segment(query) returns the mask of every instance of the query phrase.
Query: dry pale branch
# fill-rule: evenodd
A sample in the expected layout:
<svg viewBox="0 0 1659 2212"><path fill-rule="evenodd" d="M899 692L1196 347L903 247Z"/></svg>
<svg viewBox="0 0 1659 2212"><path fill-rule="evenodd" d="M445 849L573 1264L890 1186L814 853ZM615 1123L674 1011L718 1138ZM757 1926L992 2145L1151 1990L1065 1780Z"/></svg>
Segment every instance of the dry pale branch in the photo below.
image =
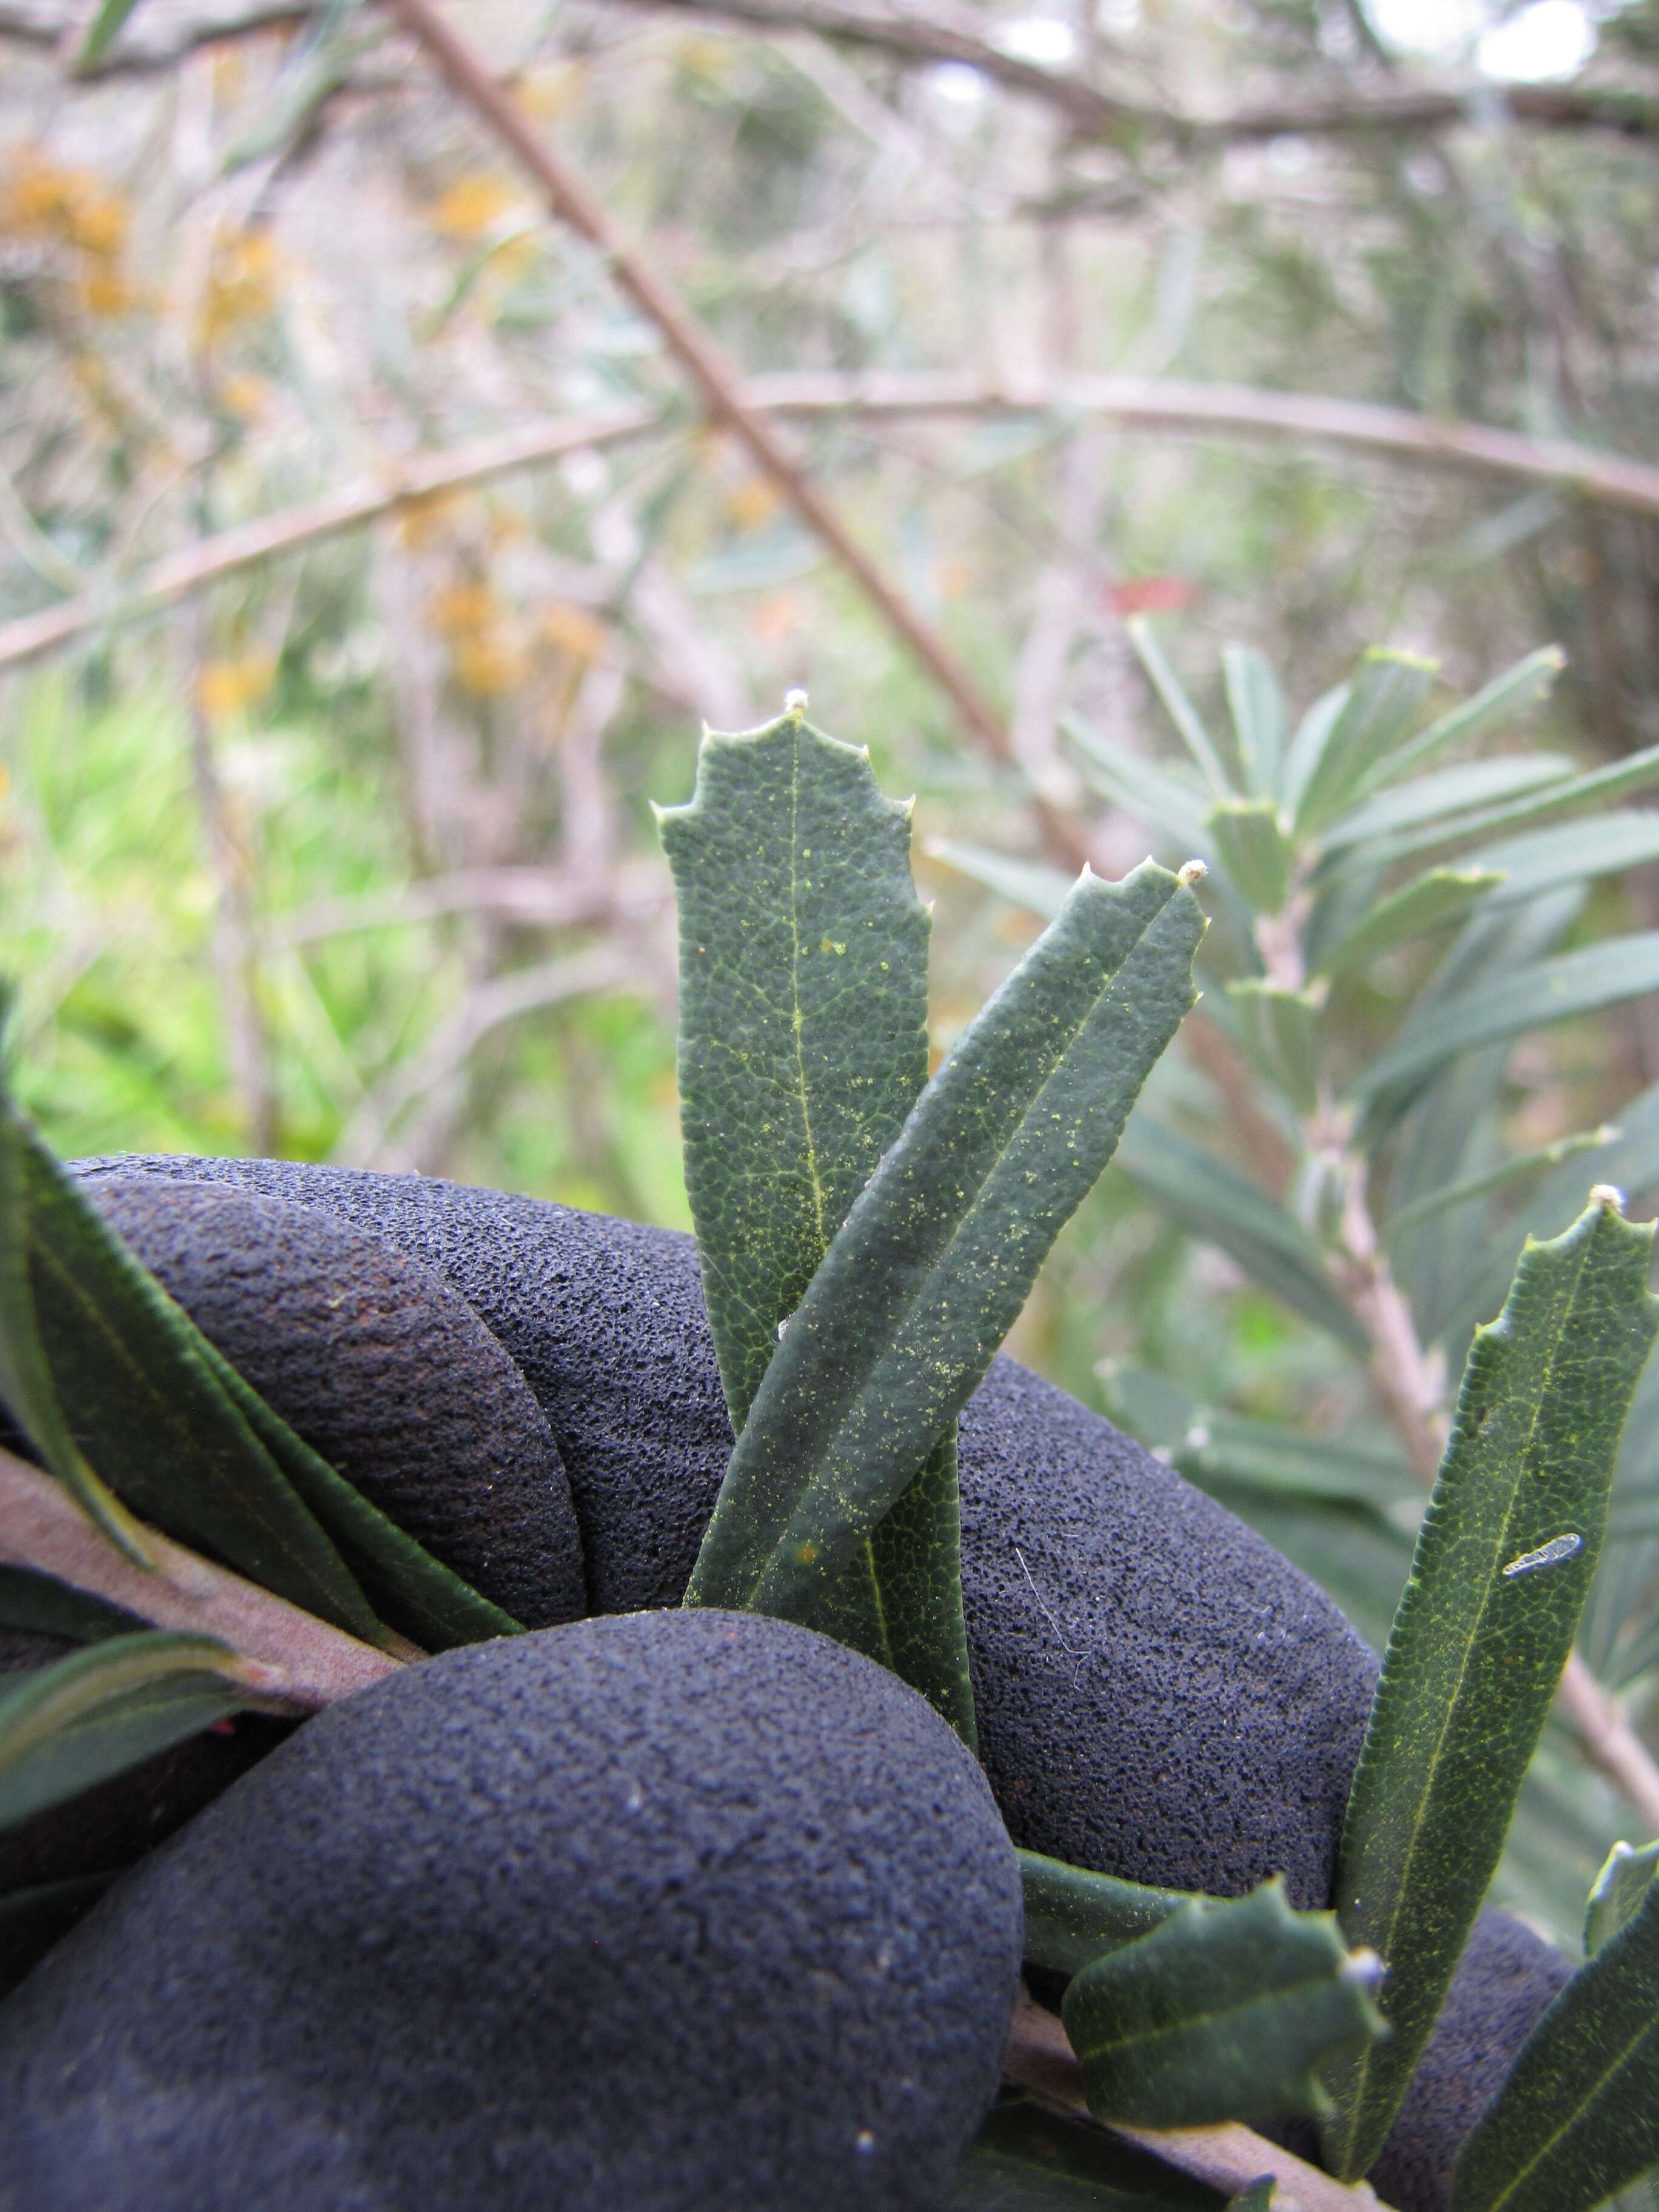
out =
<svg viewBox="0 0 1659 2212"><path fill-rule="evenodd" d="M623 945L605 944L491 979L469 993L416 1055L398 1066L365 1102L340 1141L337 1157L350 1165L383 1159L383 1148L392 1125L410 1107L456 1074L481 1041L493 1030L526 1014L586 994L647 988L641 959Z"/></svg>
<svg viewBox="0 0 1659 2212"><path fill-rule="evenodd" d="M269 1671L251 1703L265 1711L301 1714L314 1711L392 1673L420 1652L400 1639L398 1655L368 1646L232 1572L212 1564L150 1528L143 1533L155 1566L148 1570L128 1560L99 1533L56 1480L0 1449L0 1562L46 1574L107 1601L157 1627L215 1636Z"/></svg>
<svg viewBox="0 0 1659 2212"><path fill-rule="evenodd" d="M1007 738L1000 716L969 672L853 536L764 412L750 404L736 375L702 326L647 260L627 242L605 207L549 143L517 100L458 34L447 17L425 0L386 0L390 12L418 40L455 92L541 187L553 211L603 255L613 282L658 330L670 352L692 378L711 416L738 441L799 519L836 560L878 617L935 680L978 741L1000 757L1007 755Z"/></svg>
<svg viewBox="0 0 1659 2212"><path fill-rule="evenodd" d="M1640 138L1659 135L1659 96L1648 83L1607 82L1496 85L1489 81L1330 82L1311 94L1292 90L1205 115L1116 94L1088 78L1028 61L988 39L975 13L935 0L926 13L850 4L848 0L626 0L638 8L726 20L775 33L805 31L915 67L964 64L1006 91L1047 105L1079 137L1151 139L1189 153L1220 144L1292 137L1335 137L1437 131L1511 121L1535 128L1598 131ZM315 10L303 0L147 0L93 74L149 74L171 67L203 46L302 24ZM85 10L64 0L0 0L0 36L47 49L63 49L84 21Z"/></svg>
<svg viewBox="0 0 1659 2212"><path fill-rule="evenodd" d="M284 951L355 933L422 923L449 915L490 914L516 927L552 930L611 921L647 922L664 907L665 890L661 867L653 862L622 865L602 883L576 880L561 870L526 866L461 870L418 881L404 890L323 900L268 921L262 936L270 951Z"/></svg>
<svg viewBox="0 0 1659 2212"><path fill-rule="evenodd" d="M1441 422L1404 410L1299 394L1153 379L1100 376L1040 385L998 385L951 374L804 374L751 378L740 387L747 409L807 420L832 416L876 420L1094 416L1132 428L1183 435L1221 435L1303 442L1535 486L1550 486L1593 504L1659 519L1659 467L1565 441L1540 440L1467 422ZM545 465L581 449L617 444L667 427L670 417L641 402L581 416L543 419L461 447L418 455L353 482L329 495L216 535L154 562L134 575L0 626L0 667L19 665L60 647L84 631L155 613L227 577L372 522L415 503Z"/></svg>
<svg viewBox="0 0 1659 2212"><path fill-rule="evenodd" d="M1237 2123L1212 2127L1158 2131L1117 2125L1111 2130L1231 2198L1258 2179L1271 2175L1277 2185L1273 2198L1274 2212L1389 2212L1366 2183L1346 2185ZM1073 2118L1089 2118L1080 2069L1060 2017L1038 2005L1022 1989L1003 2063L1004 2075L1051 2107Z"/></svg>

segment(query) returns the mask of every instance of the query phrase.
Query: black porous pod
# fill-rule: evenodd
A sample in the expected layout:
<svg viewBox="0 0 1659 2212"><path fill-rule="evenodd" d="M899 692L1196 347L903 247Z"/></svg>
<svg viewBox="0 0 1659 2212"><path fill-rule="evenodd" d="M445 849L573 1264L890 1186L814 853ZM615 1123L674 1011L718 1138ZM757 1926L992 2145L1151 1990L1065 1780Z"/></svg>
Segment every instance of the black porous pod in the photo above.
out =
<svg viewBox="0 0 1659 2212"><path fill-rule="evenodd" d="M87 1188L101 1214L213 1344L304 1440L434 1555L527 1627L577 1619L587 1611L580 1541L567 1480L544 1417L516 1366L469 1304L419 1259L337 1219L225 1185L185 1185L139 1173L99 1176Z"/></svg>
<svg viewBox="0 0 1659 2212"><path fill-rule="evenodd" d="M809 1631L755 1615L671 1612L595 1620L448 1653L380 1682L314 1719L118 1885L0 2010L0 2204L8 2211L337 2212L359 2203L404 2212L922 2212L939 2203L995 2090L1020 1968L1018 1868L981 1771L944 1721L891 1674Z"/></svg>

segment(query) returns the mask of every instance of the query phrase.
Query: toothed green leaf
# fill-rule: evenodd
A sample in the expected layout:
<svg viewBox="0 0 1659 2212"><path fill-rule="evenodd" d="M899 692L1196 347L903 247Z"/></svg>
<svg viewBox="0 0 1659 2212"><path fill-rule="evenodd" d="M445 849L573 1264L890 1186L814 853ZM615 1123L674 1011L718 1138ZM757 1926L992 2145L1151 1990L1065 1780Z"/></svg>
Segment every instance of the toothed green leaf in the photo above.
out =
<svg viewBox="0 0 1659 2212"><path fill-rule="evenodd" d="M686 1172L712 1331L733 1428L739 1432L789 1320L882 1156L893 1144L927 1078L927 918L911 883L909 810L880 793L864 752L835 742L792 713L750 735L705 737L693 801L659 817L679 904L681 978L679 1076ZM954 1419L907 1492L799 1617L890 1667L929 1697L970 1744L975 1739L961 1605Z"/></svg>
<svg viewBox="0 0 1659 2212"><path fill-rule="evenodd" d="M1294 2112L1318 2113L1328 2107L1316 2070L1336 2054L1370 2045L1382 2028L1371 1996L1376 1961L1350 1955L1331 1914L1292 1912L1277 1878L1241 1900L1190 1899L1152 1932L1091 1964L1069 1984L1062 2007L1066 2030L1082 2069L1091 2112L1101 2120L1153 2128L1193 2127Z"/></svg>
<svg viewBox="0 0 1659 2212"><path fill-rule="evenodd" d="M1588 1898L1583 1941L1587 1955L1592 1957L1638 1914L1659 1870L1659 1840L1638 1850L1623 1842L1617 1843L1599 1873Z"/></svg>
<svg viewBox="0 0 1659 2212"><path fill-rule="evenodd" d="M688 1601L798 1614L811 1606L913 1480L933 1444L972 1393L1021 1308L1054 1239L1109 1161L1143 1080L1194 1000L1190 966L1205 921L1190 887L1149 861L1119 885L1084 875L1060 915L961 1038L878 1166L809 1287L752 1402L691 1580Z"/></svg>
<svg viewBox="0 0 1659 2212"><path fill-rule="evenodd" d="M1481 2114L1460 2154L1454 2175L1453 2212L1588 2212L1659 2162L1659 1884L1648 1881L1638 1907L1556 1997L1523 2046L1505 2082Z"/></svg>
<svg viewBox="0 0 1659 2212"><path fill-rule="evenodd" d="M1379 2151L1431 2027L1500 1854L1517 1795L1569 1653L1601 1547L1617 1447L1632 1395L1659 1325L1659 1306L1645 1288L1654 1230L1628 1225L1611 1203L1596 1200L1564 1237L1524 1252L1503 1316L1477 1334L1464 1376L1455 1425L1391 1636L1342 1835L1335 1893L1345 1935L1379 1952L1388 1969L1380 2002L1393 2033L1329 2078L1340 2112L1324 2131L1327 2165L1351 2179L1365 2172Z"/></svg>

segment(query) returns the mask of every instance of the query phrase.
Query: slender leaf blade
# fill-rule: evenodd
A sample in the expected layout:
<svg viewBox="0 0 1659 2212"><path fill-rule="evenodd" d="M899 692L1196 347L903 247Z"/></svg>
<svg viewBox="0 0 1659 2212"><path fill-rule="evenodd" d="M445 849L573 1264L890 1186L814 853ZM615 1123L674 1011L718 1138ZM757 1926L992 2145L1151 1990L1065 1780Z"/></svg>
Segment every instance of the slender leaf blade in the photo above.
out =
<svg viewBox="0 0 1659 2212"><path fill-rule="evenodd" d="M1194 999L1190 963L1206 925L1189 884L1149 861L1118 885L1084 874L1059 916L957 1043L838 1232L766 1373L738 1440L689 1589L688 1601L794 1613L811 1602L896 1500L981 1377L1021 1306L1054 1237L1110 1158L1135 1096Z"/></svg>
<svg viewBox="0 0 1659 2212"><path fill-rule="evenodd" d="M1349 805L1401 743L1414 723L1437 672L1434 664L1413 655L1374 650L1364 655L1340 712L1333 720L1322 750L1303 788L1297 811L1296 829L1298 837L1315 836Z"/></svg>
<svg viewBox="0 0 1659 2212"><path fill-rule="evenodd" d="M1017 1853L1022 1881L1024 1913L1024 1955L1027 1962L1058 1973L1075 1975L1095 1960L1150 1933L1191 1899L1190 1894L1139 1885L1021 1849Z"/></svg>
<svg viewBox="0 0 1659 2212"><path fill-rule="evenodd" d="M1398 1086L1411 1086L1462 1054L1659 990L1659 930L1632 933L1536 962L1500 980L1476 987L1436 1004L1419 1019L1408 1020L1395 1040L1363 1070L1354 1089L1362 1100L1381 1099Z"/></svg>
<svg viewBox="0 0 1659 2212"><path fill-rule="evenodd" d="M1293 821L1310 779L1323 754L1335 721L1344 710L1352 691L1352 684L1345 682L1323 693L1304 714L1287 750L1283 783L1283 805Z"/></svg>
<svg viewBox="0 0 1659 2212"><path fill-rule="evenodd" d="M101 0L76 57L76 68L81 71L90 70L104 58L139 4L139 0Z"/></svg>
<svg viewBox="0 0 1659 2212"><path fill-rule="evenodd" d="M1649 1881L1639 1908L1563 1989L1524 2045L1508 2078L1467 2137L1454 2172L1453 2212L1588 2212L1659 2161L1659 1885Z"/></svg>
<svg viewBox="0 0 1659 2212"><path fill-rule="evenodd" d="M1292 1912L1278 1878L1239 1900L1189 1899L1152 1933L1094 1961L1069 1984L1063 2003L1064 2022L1082 2069L1090 2110L1098 2120L1156 2128L1200 2126L1294 2112L1319 2113L1328 2108L1317 2069L1335 2055L1370 2045L1382 2029L1371 1996L1378 1971L1374 1955L1348 1951L1332 1914Z"/></svg>
<svg viewBox="0 0 1659 2212"><path fill-rule="evenodd" d="M1116 1155L1120 1169L1190 1233L1219 1247L1285 1304L1365 1357L1370 1339L1322 1273L1318 1249L1302 1224L1223 1161L1143 1113L1133 1117Z"/></svg>
<svg viewBox="0 0 1659 2212"><path fill-rule="evenodd" d="M1257 650L1231 641L1223 649L1224 678L1239 754L1249 790L1261 796L1277 796L1282 779L1285 735L1285 714L1283 697L1273 665Z"/></svg>
<svg viewBox="0 0 1659 2212"><path fill-rule="evenodd" d="M1321 999L1314 991L1291 988L1260 977L1231 981L1224 987L1237 1012L1245 1050L1259 1072L1285 1095L1300 1113L1311 1114L1317 1105L1320 1054Z"/></svg>
<svg viewBox="0 0 1659 2212"><path fill-rule="evenodd" d="M837 743L792 711L752 734L704 736L693 800L659 816L680 910L679 1079L686 1170L712 1331L733 1428L740 1432L787 1325L882 1155L893 1145L927 1078L927 919L910 878L910 810L882 796L864 751ZM891 1668L927 1694L971 1744L975 1735L959 1582L959 1524L953 1420L915 1482L822 1598L810 1621Z"/></svg>
<svg viewBox="0 0 1659 2212"><path fill-rule="evenodd" d="M75 1407L76 1430L106 1484L125 1505L170 1535L216 1553L239 1571L362 1640L380 1644L386 1633L331 1540L255 1434L221 1379L224 1364L182 1310L166 1295L27 1127L15 1119L9 1126L21 1149L27 1202L28 1273L35 1321L57 1401Z"/></svg>
<svg viewBox="0 0 1659 2212"><path fill-rule="evenodd" d="M1067 717L1061 726L1089 761L1092 780L1106 797L1179 846L1189 856L1209 860L1214 856L1212 844L1202 825L1206 798L1190 781L1105 738L1077 717Z"/></svg>
<svg viewBox="0 0 1659 2212"><path fill-rule="evenodd" d="M1503 1316L1475 1335L1460 1395L1455 1424L1396 1618L1346 1815L1338 1863L1337 1907L1346 1935L1379 1951L1389 1971L1380 2002L1394 2032L1332 2081L1340 2110L1325 2133L1327 2164L1349 2179L1364 2172L1378 2153L1430 2032L1502 1849L1514 1803L1568 1656L1601 1546L1619 1437L1635 1386L1659 1325L1659 1306L1645 1288L1654 1231L1626 1224L1610 1200L1597 1198L1563 1238L1524 1252Z"/></svg>
<svg viewBox="0 0 1659 2212"><path fill-rule="evenodd" d="M1593 1958L1607 1942L1633 1919L1644 1904L1659 1869L1659 1840L1638 1850L1623 1842L1616 1843L1597 1876L1588 1897L1583 1940L1586 1955Z"/></svg>
<svg viewBox="0 0 1659 2212"><path fill-rule="evenodd" d="M1413 833L1378 842L1372 859L1393 861L1498 830L1517 829L1554 815L1586 811L1659 784L1659 746L1655 746L1601 768L1565 778L1541 781L1538 788L1495 804L1442 819Z"/></svg>
<svg viewBox="0 0 1659 2212"><path fill-rule="evenodd" d="M1374 782L1393 782L1424 759L1453 744L1468 743L1510 721L1548 696L1567 661L1560 647L1552 645L1533 650L1467 699L1438 717L1405 745L1395 748L1382 764L1382 772Z"/></svg>
<svg viewBox="0 0 1659 2212"><path fill-rule="evenodd" d="M0 1563L0 1626L90 1643L141 1629L145 1623L123 1608L47 1574Z"/></svg>
<svg viewBox="0 0 1659 2212"><path fill-rule="evenodd" d="M1279 821L1277 802L1270 798L1254 799L1225 799L1210 811L1205 823L1219 864L1254 912L1275 915L1285 902L1294 851Z"/></svg>
<svg viewBox="0 0 1659 2212"><path fill-rule="evenodd" d="M985 886L1012 904L1050 921L1070 895L1075 878L1061 871L1039 863L1026 861L969 842L951 840L934 840L926 847L929 856Z"/></svg>
<svg viewBox="0 0 1659 2212"><path fill-rule="evenodd" d="M945 2212L1218 2212L1220 2200L1215 2192L1122 2137L1027 2100L1003 2099L988 2116L945 2201Z"/></svg>
<svg viewBox="0 0 1659 2212"><path fill-rule="evenodd" d="M120 1551L137 1563L148 1563L149 1556L141 1529L89 1464L62 1407L40 1339L30 1276L28 1174L29 1132L3 1090L0 1087L0 1397L54 1474L64 1484L82 1510Z"/></svg>
<svg viewBox="0 0 1659 2212"><path fill-rule="evenodd" d="M1376 905L1319 959L1319 972L1333 977L1349 972L1415 937L1464 921L1481 899L1504 884L1502 872L1489 867L1450 868L1435 867L1422 873Z"/></svg>
<svg viewBox="0 0 1659 2212"><path fill-rule="evenodd" d="M1659 857L1659 809L1613 810L1507 839L1468 855L1468 864L1499 872L1504 879L1492 896L1493 907L1509 906L1528 900L1562 884L1583 883L1649 864Z"/></svg>
<svg viewBox="0 0 1659 2212"><path fill-rule="evenodd" d="M1223 793L1231 788L1231 781L1200 716L1172 669L1147 617L1133 616L1125 624L1126 632L1148 679L1211 789Z"/></svg>
<svg viewBox="0 0 1659 2212"><path fill-rule="evenodd" d="M0 1697L0 1831L71 1796L181 1741L254 1701L267 1671L210 1636L148 1631L102 1642L18 1678Z"/></svg>
<svg viewBox="0 0 1659 2212"><path fill-rule="evenodd" d="M1320 842L1327 854L1348 854L1352 848L1381 845L1376 865L1392 856L1390 841L1427 824L1462 817L1539 793L1545 787L1565 787L1575 779L1576 763L1569 756L1532 753L1481 760L1420 775L1407 784L1367 799L1327 827ZM1363 850L1358 859L1370 864Z"/></svg>

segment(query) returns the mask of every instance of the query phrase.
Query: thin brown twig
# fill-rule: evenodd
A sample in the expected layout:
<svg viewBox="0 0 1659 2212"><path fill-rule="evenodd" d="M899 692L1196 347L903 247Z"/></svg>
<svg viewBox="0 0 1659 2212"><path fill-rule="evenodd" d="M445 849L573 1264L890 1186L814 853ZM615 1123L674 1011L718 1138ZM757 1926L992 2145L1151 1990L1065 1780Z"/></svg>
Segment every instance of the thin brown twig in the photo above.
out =
<svg viewBox="0 0 1659 2212"><path fill-rule="evenodd" d="M1344 2185L1237 2123L1215 2126L1160 2131L1115 2124L1111 2130L1231 2198L1265 2176L1274 2179L1273 2212L1388 2212L1368 2184ZM1090 2119L1081 2072L1060 2018L1037 2004L1022 1989L1002 2063L1005 2076L1051 2107L1075 2118Z"/></svg>
<svg viewBox="0 0 1659 2212"><path fill-rule="evenodd" d="M751 378L739 387L748 408L806 421L836 414L876 420L1093 414L1129 427L1171 434L1294 440L1511 482L1559 487L1565 495L1627 512L1659 519L1659 467L1565 441L1539 440L1472 422L1437 421L1403 410L1299 394L1133 377L1098 377L1033 385L994 384L949 374L856 375L811 373ZM538 420L509 433L392 463L325 496L238 526L157 560L133 576L0 625L0 667L20 665L64 646L85 631L158 612L222 578L366 525L423 501L550 463L574 452L627 441L666 427L661 409L637 403L582 416Z"/></svg>
<svg viewBox="0 0 1659 2212"><path fill-rule="evenodd" d="M1340 137L1403 131L1425 132L1509 121L1544 129L1601 131L1638 138L1659 135L1659 98L1648 84L1602 82L1497 85L1489 81L1367 83L1345 81L1310 95L1291 91L1207 114L1115 94L1088 77L1031 63L988 40L970 14L936 3L927 14L846 4L848 0L626 0L633 7L738 21L765 32L808 31L836 44L863 48L912 67L964 64L1008 92L1048 106L1079 137L1150 137L1191 153L1231 142L1259 142L1285 137ZM228 6L184 9L153 5L139 12L89 76L153 73L172 67L199 47L303 24L314 11L313 0L264 0L264 4ZM58 0L0 0L0 38L58 50L75 15Z"/></svg>
<svg viewBox="0 0 1659 2212"><path fill-rule="evenodd" d="M0 1562L40 1572L105 1599L157 1627L212 1635L271 1671L264 1686L249 1700L262 1710L301 1714L313 1712L388 1674L422 1654L399 1638L398 1654L371 1647L146 1527L143 1539L155 1563L149 1569L131 1563L105 1539L56 1480L0 1449Z"/></svg>
<svg viewBox="0 0 1659 2212"><path fill-rule="evenodd" d="M1008 756L1008 736L999 714L966 667L859 544L766 415L745 398L738 379L702 326L641 253L626 242L605 205L543 136L517 101L429 0L385 0L391 13L416 37L455 92L537 181L554 212L602 254L614 283L656 327L670 351L691 376L712 418L732 433L809 530L826 548L883 623L936 681L979 743L1000 758Z"/></svg>

